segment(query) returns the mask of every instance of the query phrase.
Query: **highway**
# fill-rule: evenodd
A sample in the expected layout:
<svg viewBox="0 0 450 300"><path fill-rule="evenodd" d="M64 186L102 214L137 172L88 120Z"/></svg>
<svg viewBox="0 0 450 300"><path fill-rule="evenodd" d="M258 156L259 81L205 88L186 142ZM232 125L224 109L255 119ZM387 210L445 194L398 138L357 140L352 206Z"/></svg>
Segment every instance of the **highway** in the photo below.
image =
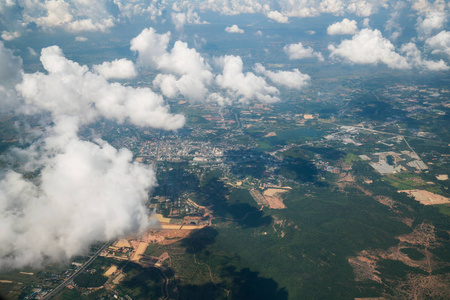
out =
<svg viewBox="0 0 450 300"><path fill-rule="evenodd" d="M77 275L83 271L99 256L102 251L108 247L111 243L112 242L107 242L87 261L77 270L63 282L53 290L47 294L41 299L46 300L50 299L55 296L73 280Z"/></svg>

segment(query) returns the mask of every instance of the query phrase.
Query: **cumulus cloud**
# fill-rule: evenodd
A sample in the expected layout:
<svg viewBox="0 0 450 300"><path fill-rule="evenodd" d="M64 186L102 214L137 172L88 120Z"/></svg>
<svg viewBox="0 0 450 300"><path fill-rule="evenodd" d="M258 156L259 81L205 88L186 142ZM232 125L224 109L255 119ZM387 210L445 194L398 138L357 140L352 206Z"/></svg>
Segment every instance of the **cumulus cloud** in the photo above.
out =
<svg viewBox="0 0 450 300"><path fill-rule="evenodd" d="M323 0L319 1L303 0L281 0L276 2L268 0L255 1L247 0L240 0L232 1L228 0L210 1L200 1L199 6L200 10L210 10L220 12L221 14L230 15L260 13L269 14L271 11L278 12L286 17L312 17L317 16L323 13L327 13L335 15L342 15L345 13L352 13L362 17L367 17L377 12L380 7L386 8L388 0Z"/></svg>
<svg viewBox="0 0 450 300"><path fill-rule="evenodd" d="M281 13L277 11L271 11L267 13L267 17L279 23L287 23L289 22L288 17L285 16Z"/></svg>
<svg viewBox="0 0 450 300"><path fill-rule="evenodd" d="M254 67L255 72L263 75L270 79L274 83L277 85L300 90L301 89L309 84L310 80L310 76L306 74L302 74L297 68L292 71L276 71L276 72L268 70L261 64L257 63Z"/></svg>
<svg viewBox="0 0 450 300"><path fill-rule="evenodd" d="M406 55L406 58L410 64L418 68L423 68L432 71L442 71L449 70L449 67L442 59L438 61L433 61L427 60L422 58L422 54L414 43L411 42L406 44L402 45L400 51Z"/></svg>
<svg viewBox="0 0 450 300"><path fill-rule="evenodd" d="M425 41L426 45L433 49L432 53L435 54L445 54L449 56L450 56L450 32L444 30L439 33L433 37L429 38Z"/></svg>
<svg viewBox="0 0 450 300"><path fill-rule="evenodd" d="M111 62L104 62L100 65L94 65L93 68L95 71L107 79L126 79L133 78L137 76L137 72L133 62L129 60L125 59L117 59Z"/></svg>
<svg viewBox="0 0 450 300"><path fill-rule="evenodd" d="M16 102L16 112L33 113L50 112L51 118L42 137L27 148L15 151L9 156L17 159L9 162L11 167L0 175L0 268L18 268L29 265L37 267L45 263L63 260L84 253L93 242L110 240L121 235L142 230L148 226L148 214L145 204L150 190L155 184L155 175L151 168L134 162L132 153L126 149L116 150L106 142L97 138L94 142L79 140L78 131L80 126L89 124L102 117L119 121L126 119L137 125L174 130L184 125L184 116L170 114L163 98L147 88L134 88L107 82L104 77L91 72L88 68L65 58L61 49L56 46L44 48L40 58L46 73L39 72L23 74L20 60L0 43L0 61L5 68L0 69L0 80L2 87L16 85L17 96L24 99ZM31 172L37 175L27 180L22 174Z"/></svg>
<svg viewBox="0 0 450 300"><path fill-rule="evenodd" d="M85 42L89 40L85 37L81 36L77 36L76 38L75 36L75 41L80 42Z"/></svg>
<svg viewBox="0 0 450 300"><path fill-rule="evenodd" d="M330 13L335 15L339 15L343 14L345 6L343 2L340 0L322 0L319 5L319 10L324 13Z"/></svg>
<svg viewBox="0 0 450 300"><path fill-rule="evenodd" d="M171 130L184 126L184 116L170 114L168 108L164 103L163 98L147 88L138 88L126 87L116 83L110 83L102 76L90 72L88 68L65 58L61 49L55 46L42 49L41 61L48 74L40 73L24 74L22 83L17 86L18 91L22 94L26 103L35 110L48 111L55 115L79 116L82 123L90 123L98 117L102 116L122 122L127 119L138 125L156 127Z"/></svg>
<svg viewBox="0 0 450 300"><path fill-rule="evenodd" d="M0 14L14 14L16 20L20 20L20 22L10 22L7 20L5 27L20 27L22 31L29 24L33 23L46 30L56 28L60 28L64 30L72 32L91 31L105 31L115 25L115 18L110 10L112 4L107 0L90 1L82 0L75 0L71 1L63 0L50 0L52 1L38 0L31 1L25 0L17 0L12 2L8 10L2 11L0 9Z"/></svg>
<svg viewBox="0 0 450 300"><path fill-rule="evenodd" d="M163 34L158 34L154 28L150 27L151 28L145 28L139 35L132 39L130 49L133 51L138 53L138 59L141 64L148 67L148 66L159 67L160 61L160 57L168 55L167 50L168 44L170 40L171 33L167 32Z"/></svg>
<svg viewBox="0 0 450 300"><path fill-rule="evenodd" d="M0 225L2 229L0 236L0 269L29 266L38 267L45 263L62 261L77 255L85 253L93 242L110 240L131 232L137 232L148 227L148 216L145 204L149 190L155 185L155 174L150 168L132 161L132 153L125 149L117 150L101 140L96 143L79 140L74 132L77 125L69 124L71 119L62 119L57 123L53 133L43 141L38 154L33 153L33 169L27 171L40 171L38 176L32 182L19 173L11 170L6 173L0 181Z"/></svg>
<svg viewBox="0 0 450 300"><path fill-rule="evenodd" d="M285 52L291 60L296 59L312 58L315 57L320 61L321 61L325 60L320 52L316 52L310 47L304 47L302 43L300 42L301 43L287 45L283 48Z"/></svg>
<svg viewBox="0 0 450 300"><path fill-rule="evenodd" d="M106 5L106 1L97 1L93 3L87 1L79 0L71 2L67 2L63 0L55 0L51 1L47 1L41 4L40 9L46 16L33 17L33 15L29 15L30 21L33 21L40 26L46 28L61 27L68 31L74 32L91 31L105 31L114 26L114 22L112 16L107 13Z"/></svg>
<svg viewBox="0 0 450 300"><path fill-rule="evenodd" d="M211 1L207 0L205 1L200 1L199 5L200 11L209 10L218 12L224 15L252 14L256 13L260 13L265 11L270 8L271 0L261 0L257 1L253 0L241 0L235 1L225 0L221 0Z"/></svg>
<svg viewBox="0 0 450 300"><path fill-rule="evenodd" d="M399 23L399 21L402 11L406 6L407 5L403 2L399 1L393 5L392 10L388 19L385 25L385 28L386 32L390 33L390 39L395 41L402 33L402 28Z"/></svg>
<svg viewBox="0 0 450 300"><path fill-rule="evenodd" d="M277 96L279 93L278 89L270 85L261 77L257 76L253 73L249 72L243 73L243 63L240 56L227 55L216 59L217 64L222 68L222 73L216 77L216 83L222 88L226 89L232 98L237 98L241 101L247 101L253 99L255 99L265 103L270 103L277 102L280 100Z"/></svg>
<svg viewBox="0 0 450 300"><path fill-rule="evenodd" d="M13 32L3 31L1 35L1 38L6 41L10 41L15 39L21 36L20 32L16 31Z"/></svg>
<svg viewBox="0 0 450 300"><path fill-rule="evenodd" d="M135 0L131 1L127 0L114 0L114 2L117 6L120 12L120 16L124 18L130 19L136 16L147 16L150 20L155 21L163 15L163 12L166 8L166 2L158 0Z"/></svg>
<svg viewBox="0 0 450 300"><path fill-rule="evenodd" d="M366 27L370 27L369 23L370 21L370 19L368 18L364 18L363 22L363 26Z"/></svg>
<svg viewBox="0 0 450 300"><path fill-rule="evenodd" d="M327 28L327 34L330 35L351 35L356 34L358 30L357 23L355 20L350 20L346 18L341 21L342 22L337 22L331 25Z"/></svg>
<svg viewBox="0 0 450 300"><path fill-rule="evenodd" d="M36 51L32 48L31 47L27 47L28 50L30 55L33 56L37 56L38 55Z"/></svg>
<svg viewBox="0 0 450 300"><path fill-rule="evenodd" d="M419 17L416 26L418 32L420 36L427 36L431 35L435 31L443 29L444 26L447 20L447 15L445 12L441 11L434 11L427 13L425 17Z"/></svg>
<svg viewBox="0 0 450 300"><path fill-rule="evenodd" d="M377 12L380 7L386 8L388 7L387 0L349 0L346 9L346 11L356 14L358 16L363 17L367 17Z"/></svg>
<svg viewBox="0 0 450 300"><path fill-rule="evenodd" d="M342 15L345 13L351 13L361 17L367 17L377 12L380 7L387 8L387 0L324 0L320 1L298 0L282 0L278 3L281 7L281 12L290 17L312 17L317 16L323 13L329 13L335 15Z"/></svg>
<svg viewBox="0 0 450 300"><path fill-rule="evenodd" d="M0 100L0 111L11 111L18 104L18 100L15 88L15 85L19 83L22 79L22 61L20 57L16 57L10 49L6 48L0 40Z"/></svg>
<svg viewBox="0 0 450 300"><path fill-rule="evenodd" d="M229 33L240 33L240 34L244 33L244 30L239 28L237 25L233 25L229 27L224 28L226 29L224 30Z"/></svg>
<svg viewBox="0 0 450 300"><path fill-rule="evenodd" d="M445 1L437 0L431 3L426 0L417 0L413 2L412 8L417 11L419 17L417 18L416 29L420 39L424 39L428 37L438 31L443 29L448 19L448 11L450 7L446 5Z"/></svg>
<svg viewBox="0 0 450 300"><path fill-rule="evenodd" d="M209 23L205 21L201 21L201 20L197 13L192 10L194 9L190 9L186 12L177 13L173 13L171 14L172 22L174 23L176 30L181 31L183 28L185 24L207 24Z"/></svg>
<svg viewBox="0 0 450 300"><path fill-rule="evenodd" d="M168 74L159 74L155 79L153 84L161 89L165 96L170 97L174 97L179 93L191 100L196 102L205 100L208 92L208 87L213 80L213 76L210 65L204 59L195 49L189 48L187 44L177 40L170 51L167 50L170 39L170 32L163 34L159 34L152 28L148 28L143 30L138 36L131 41L131 50L138 52L138 60L143 66L156 69L164 72ZM171 85L170 89L167 85Z"/></svg>
<svg viewBox="0 0 450 300"><path fill-rule="evenodd" d="M411 67L405 58L395 52L395 48L390 41L383 37L380 31L376 29L373 30L365 28L353 36L351 40L343 40L338 46L330 45L327 47L331 52L330 57L335 58L340 58L348 62L359 64L375 64L382 63L387 65L388 67L396 69L407 69Z"/></svg>

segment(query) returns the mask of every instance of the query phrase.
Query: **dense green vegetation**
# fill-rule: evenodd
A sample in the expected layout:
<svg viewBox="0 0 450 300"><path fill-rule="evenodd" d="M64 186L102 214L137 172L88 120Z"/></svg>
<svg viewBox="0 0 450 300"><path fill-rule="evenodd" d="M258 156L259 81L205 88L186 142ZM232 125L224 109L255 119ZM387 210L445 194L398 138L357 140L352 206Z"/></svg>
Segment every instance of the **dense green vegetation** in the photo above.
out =
<svg viewBox="0 0 450 300"><path fill-rule="evenodd" d="M97 287L101 286L107 281L107 277L103 276L100 272L96 272L92 274L84 272L75 277L73 281L76 284L80 287L88 288L89 287Z"/></svg>
<svg viewBox="0 0 450 300"><path fill-rule="evenodd" d="M155 268L144 269L134 264L129 263L124 269L123 272L127 274L127 278L121 283L119 287L119 291L125 295L129 295L133 299L157 299L163 296L163 289L164 277L161 271Z"/></svg>
<svg viewBox="0 0 450 300"><path fill-rule="evenodd" d="M384 206L378 203L358 190L348 189L343 192L311 186L294 190L285 197L285 202L289 209L277 211L269 210L259 211L247 190L228 188L216 178L212 178L202 189L206 203L212 205L216 215L222 218L217 220L214 228L205 228L179 243L170 247L185 249L182 257L195 254L198 262L209 264L215 278L220 278L220 285L207 285L209 274L204 272L202 284L194 289L191 285L187 290L202 294L205 290L217 296L222 288L233 291L234 300L250 296L246 291L263 289L267 299L295 299L306 296L310 299L330 298L342 299L373 294L373 284L357 289L353 280L353 272L347 261L348 257L354 255L358 251L369 248L380 248L385 249L396 244L395 236L410 232L408 227L395 219L394 215ZM251 209L256 212L253 220L250 214L242 220ZM172 257L172 263L176 263L177 257ZM185 271L176 269L176 273ZM236 276L241 279L237 283Z"/></svg>
<svg viewBox="0 0 450 300"><path fill-rule="evenodd" d="M415 260L420 260L424 258L425 256L425 255L417 250L418 249L412 248L402 248L400 251L408 256L410 259Z"/></svg>

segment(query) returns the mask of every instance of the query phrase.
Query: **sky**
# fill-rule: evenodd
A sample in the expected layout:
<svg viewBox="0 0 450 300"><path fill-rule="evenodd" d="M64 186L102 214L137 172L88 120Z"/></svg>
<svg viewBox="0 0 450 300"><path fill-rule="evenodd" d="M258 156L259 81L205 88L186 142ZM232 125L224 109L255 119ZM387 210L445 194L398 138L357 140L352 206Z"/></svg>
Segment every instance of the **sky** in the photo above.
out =
<svg viewBox="0 0 450 300"><path fill-rule="evenodd" d="M16 125L20 143L1 155L0 195L0 269L19 268L27 266L40 267L50 262L63 261L87 252L92 242L109 240L155 226L145 205L149 193L157 184L153 167L133 161L131 150L114 148L97 133L87 140L80 137L80 129L105 118L120 124L127 122L141 127L177 131L185 126L185 115L171 112L168 100L182 97L193 104L216 103L223 106L238 103L281 103L285 91L301 92L314 86L316 78L330 68L352 72L384 69L399 74L420 74L424 77L448 78L450 66L450 34L448 26L450 4L445 1L410 0L398 1L380 0L292 0L270 1L242 0L197 1L85 0L1 0L0 7L0 111L3 115L37 116L43 130L34 130L25 123ZM282 63L286 67L274 68L273 63Z"/></svg>

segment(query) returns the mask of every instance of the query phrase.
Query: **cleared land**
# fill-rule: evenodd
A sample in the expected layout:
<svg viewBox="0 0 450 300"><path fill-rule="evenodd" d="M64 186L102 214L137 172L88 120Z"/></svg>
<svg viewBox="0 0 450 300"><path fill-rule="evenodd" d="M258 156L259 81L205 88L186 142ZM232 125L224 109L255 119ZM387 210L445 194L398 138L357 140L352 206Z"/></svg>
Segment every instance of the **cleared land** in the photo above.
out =
<svg viewBox="0 0 450 300"><path fill-rule="evenodd" d="M411 196L416 200L425 205L447 204L450 203L450 199L446 197L436 194L423 190L419 190L416 189L412 190L402 190L398 192L402 192L406 193Z"/></svg>
<svg viewBox="0 0 450 300"><path fill-rule="evenodd" d="M139 261L139 260L142 256L144 253L146 249L149 244L148 243L140 242L131 260L135 261Z"/></svg>
<svg viewBox="0 0 450 300"><path fill-rule="evenodd" d="M116 265L112 265L104 274L104 276L108 277L112 275L113 273L117 271L117 267Z"/></svg>
<svg viewBox="0 0 450 300"><path fill-rule="evenodd" d="M272 209L282 209L286 208L280 195L281 194L286 192L290 190L283 188L272 188L265 190L262 195L259 191L255 190L257 189L252 189L249 191L251 195L258 204L261 205L266 206Z"/></svg>
<svg viewBox="0 0 450 300"><path fill-rule="evenodd" d="M268 204L269 208L276 209L282 209L286 208L285 204L283 203L283 199L281 198L281 194L284 193L288 192L290 190L284 189L276 189L272 188L264 191L263 194L265 199Z"/></svg>

